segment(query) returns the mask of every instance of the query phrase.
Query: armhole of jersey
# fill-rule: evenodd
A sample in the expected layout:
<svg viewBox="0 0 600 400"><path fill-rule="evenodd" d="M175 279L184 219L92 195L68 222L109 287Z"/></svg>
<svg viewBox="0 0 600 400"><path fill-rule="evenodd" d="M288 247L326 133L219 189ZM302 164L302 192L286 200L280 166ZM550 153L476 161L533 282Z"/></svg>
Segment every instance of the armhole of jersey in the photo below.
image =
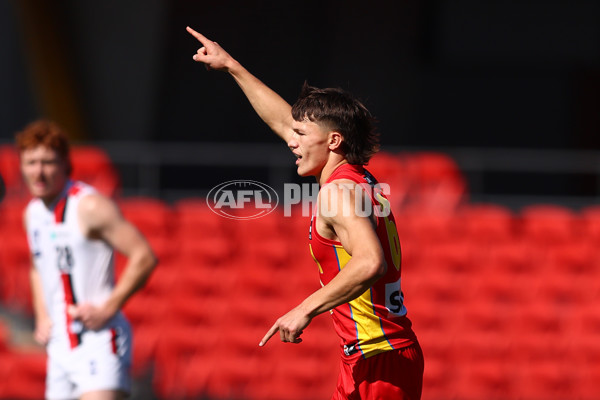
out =
<svg viewBox="0 0 600 400"><path fill-rule="evenodd" d="M360 186L364 184L370 186L370 184L365 180L362 182L358 182L355 180L356 176L351 174L344 171L337 176L335 176L332 180L325 183L328 184L335 180L343 179L347 179ZM376 199L374 195L373 191L366 191L370 199L374 210L379 203ZM379 228L380 223L380 219L376 214L375 219L376 224L375 229ZM328 239L322 238L326 241ZM338 241L337 243L341 245Z"/></svg>
<svg viewBox="0 0 600 400"><path fill-rule="evenodd" d="M71 211L74 213L73 218L75 219L75 223L77 228L77 232L80 238L87 240L92 240L85 235L83 231L81 226L81 222L79 219L79 211L78 211L81 201L86 197L95 193L95 191L90 186L83 185L79 182L75 182L73 187L77 186L77 192L74 194L70 194L69 197L73 197L77 196L77 200L75 209Z"/></svg>

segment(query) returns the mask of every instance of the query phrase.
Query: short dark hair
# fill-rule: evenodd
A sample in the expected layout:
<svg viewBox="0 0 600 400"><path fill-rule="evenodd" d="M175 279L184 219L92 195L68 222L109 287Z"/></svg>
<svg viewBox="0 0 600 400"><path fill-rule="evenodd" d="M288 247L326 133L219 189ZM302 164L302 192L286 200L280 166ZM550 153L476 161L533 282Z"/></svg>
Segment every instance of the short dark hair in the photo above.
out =
<svg viewBox="0 0 600 400"><path fill-rule="evenodd" d="M301 121L306 118L313 122L323 123L331 129L339 132L343 136L342 148L349 163L359 165L367 164L369 160L379 149L379 136L375 128L375 119L364 105L348 92L338 88L326 88L322 89L310 86L305 81L298 99L292 107L292 117L297 121Z"/></svg>
<svg viewBox="0 0 600 400"><path fill-rule="evenodd" d="M67 135L62 128L52 121L42 119L30 123L21 131L14 136L19 153L36 147L41 145L49 148L57 152L60 157L67 163L67 173L70 175L72 168L70 157L70 147Z"/></svg>

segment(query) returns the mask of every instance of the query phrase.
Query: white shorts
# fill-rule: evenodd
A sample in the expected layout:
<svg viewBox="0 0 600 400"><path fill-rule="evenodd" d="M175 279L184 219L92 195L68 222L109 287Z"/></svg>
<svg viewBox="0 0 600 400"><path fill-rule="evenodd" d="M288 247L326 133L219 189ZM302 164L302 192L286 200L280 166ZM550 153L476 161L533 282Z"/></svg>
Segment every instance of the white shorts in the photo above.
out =
<svg viewBox="0 0 600 400"><path fill-rule="evenodd" d="M51 400L77 399L84 393L101 390L119 390L129 393L131 384L130 379L130 373L132 342L132 335L129 323L123 318L119 318L118 324L112 323L112 327L99 331L86 331L81 334L81 344L72 349L67 341L61 341L51 342L47 348L48 356L45 398Z"/></svg>

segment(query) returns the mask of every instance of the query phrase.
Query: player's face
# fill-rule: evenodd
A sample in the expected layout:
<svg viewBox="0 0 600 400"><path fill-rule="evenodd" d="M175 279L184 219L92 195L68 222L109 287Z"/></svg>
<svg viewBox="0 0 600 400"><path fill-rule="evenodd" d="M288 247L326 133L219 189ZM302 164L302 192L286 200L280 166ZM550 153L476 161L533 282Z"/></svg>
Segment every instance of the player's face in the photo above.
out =
<svg viewBox="0 0 600 400"><path fill-rule="evenodd" d="M292 128L294 132L292 138L288 141L288 146L297 158L296 162L297 168L297 173L301 176L319 176L325 165L327 163L329 151L328 147L329 131L320 125L305 118L303 121L293 121Z"/></svg>
<svg viewBox="0 0 600 400"><path fill-rule="evenodd" d="M68 177L66 160L62 159L56 151L47 147L41 145L34 148L24 150L21 154L21 170L26 184L30 192L33 197L41 198L44 202L48 203L58 196L66 184Z"/></svg>

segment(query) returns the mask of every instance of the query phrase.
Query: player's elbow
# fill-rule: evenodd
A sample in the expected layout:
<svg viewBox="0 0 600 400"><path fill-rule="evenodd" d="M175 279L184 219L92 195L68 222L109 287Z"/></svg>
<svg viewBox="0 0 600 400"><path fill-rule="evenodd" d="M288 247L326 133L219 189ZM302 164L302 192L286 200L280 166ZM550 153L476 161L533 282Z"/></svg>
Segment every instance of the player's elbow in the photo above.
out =
<svg viewBox="0 0 600 400"><path fill-rule="evenodd" d="M368 266L368 273L370 280L376 281L381 278L386 274L387 270L387 264L383 255L378 254L376 253L369 256L367 264Z"/></svg>
<svg viewBox="0 0 600 400"><path fill-rule="evenodd" d="M154 270L158 263L158 259L157 257L151 249L148 249L144 254L142 257L142 265L144 265L146 270L150 273Z"/></svg>
<svg viewBox="0 0 600 400"><path fill-rule="evenodd" d="M150 275L158 263L158 259L152 250L149 246L145 246L138 250L135 256L135 263L142 272L142 274L146 277Z"/></svg>

